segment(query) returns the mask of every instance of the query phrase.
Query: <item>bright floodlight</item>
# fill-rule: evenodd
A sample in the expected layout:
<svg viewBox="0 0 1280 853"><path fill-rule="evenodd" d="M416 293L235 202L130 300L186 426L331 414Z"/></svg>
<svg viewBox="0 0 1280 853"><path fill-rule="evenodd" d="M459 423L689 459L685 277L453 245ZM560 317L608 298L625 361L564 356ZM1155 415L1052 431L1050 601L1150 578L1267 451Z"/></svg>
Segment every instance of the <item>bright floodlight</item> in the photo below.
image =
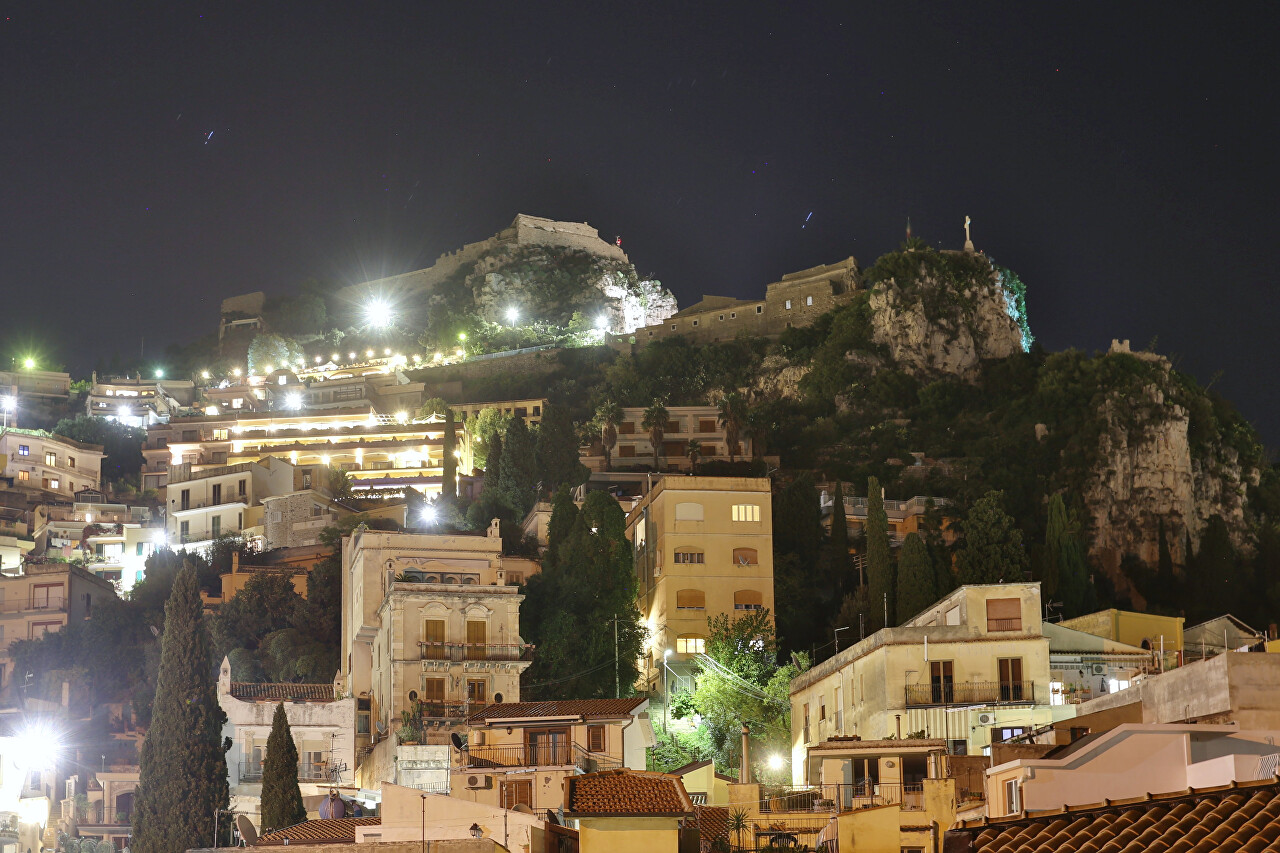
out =
<svg viewBox="0 0 1280 853"><path fill-rule="evenodd" d="M783 767L784 761L781 755L774 754L769 757L768 762L770 769L775 770L779 770Z"/></svg>
<svg viewBox="0 0 1280 853"><path fill-rule="evenodd" d="M118 417L123 418L127 418L131 416L131 408L127 405L121 405L118 409Z"/></svg>
<svg viewBox="0 0 1280 853"><path fill-rule="evenodd" d="M209 371L206 370L201 372L201 378L207 380L211 377Z"/></svg>
<svg viewBox="0 0 1280 853"><path fill-rule="evenodd" d="M158 367L155 372L155 377L158 379L164 379L164 370Z"/></svg>
<svg viewBox="0 0 1280 853"><path fill-rule="evenodd" d="M375 354L373 350L371 349L370 349L366 351L366 357L369 358L373 358Z"/></svg>
<svg viewBox="0 0 1280 853"><path fill-rule="evenodd" d="M458 336L459 341L465 342L467 338L466 332L460 332Z"/></svg>
<svg viewBox="0 0 1280 853"><path fill-rule="evenodd" d="M302 407L302 395L299 393L291 393L286 396L286 408L293 410L300 410Z"/></svg>
<svg viewBox="0 0 1280 853"><path fill-rule="evenodd" d="M242 374L242 370L239 368L235 368L232 372L234 377L240 377Z"/></svg>
<svg viewBox="0 0 1280 853"><path fill-rule="evenodd" d="M365 307L365 317L368 324L376 328L384 328L390 325L392 321L392 312L390 307L384 300L376 299L368 303Z"/></svg>
<svg viewBox="0 0 1280 853"><path fill-rule="evenodd" d="M409 421L409 416L407 411L401 410L396 413L395 418L398 423L404 424Z"/></svg>
<svg viewBox="0 0 1280 853"><path fill-rule="evenodd" d="M2 406L5 411L13 411L16 406L16 399L12 396L5 396L0 399L0 406Z"/></svg>
<svg viewBox="0 0 1280 853"><path fill-rule="evenodd" d="M17 766L27 772L50 769L54 766L63 748L63 734L49 722L41 720L30 720L22 724L12 744L10 756Z"/></svg>
<svg viewBox="0 0 1280 853"><path fill-rule="evenodd" d="M318 355L316 356L315 356L314 360L316 364L321 364L322 362L322 357Z"/></svg>
<svg viewBox="0 0 1280 853"><path fill-rule="evenodd" d="M274 372L274 366L269 364L264 367L265 374L269 374Z"/></svg>
<svg viewBox="0 0 1280 853"><path fill-rule="evenodd" d="M27 369L34 369L36 366L36 362L34 358L29 357L24 359L24 367Z"/></svg>
<svg viewBox="0 0 1280 853"><path fill-rule="evenodd" d="M436 522L438 517L437 509L433 506L427 506L422 510L421 517L422 521L426 524L432 524Z"/></svg>
<svg viewBox="0 0 1280 853"><path fill-rule="evenodd" d="M386 348L385 350L384 348L384 356L388 356L392 355L392 351L390 348Z"/></svg>
<svg viewBox="0 0 1280 853"><path fill-rule="evenodd" d="M355 352L350 352L348 355L349 360L354 361L357 357L357 353Z"/></svg>
<svg viewBox="0 0 1280 853"><path fill-rule="evenodd" d="M518 308L512 307L507 310L506 314L508 321L514 325L519 317L519 313Z"/></svg>
<svg viewBox="0 0 1280 853"><path fill-rule="evenodd" d="M340 362L340 355L336 353L331 355L331 360L336 364Z"/></svg>
<svg viewBox="0 0 1280 853"><path fill-rule="evenodd" d="M607 315L602 315L596 319L596 329L603 331L609 329L609 319Z"/></svg>
<svg viewBox="0 0 1280 853"><path fill-rule="evenodd" d="M165 530L157 530L152 536L152 541L154 545L162 547L167 544L167 536Z"/></svg>

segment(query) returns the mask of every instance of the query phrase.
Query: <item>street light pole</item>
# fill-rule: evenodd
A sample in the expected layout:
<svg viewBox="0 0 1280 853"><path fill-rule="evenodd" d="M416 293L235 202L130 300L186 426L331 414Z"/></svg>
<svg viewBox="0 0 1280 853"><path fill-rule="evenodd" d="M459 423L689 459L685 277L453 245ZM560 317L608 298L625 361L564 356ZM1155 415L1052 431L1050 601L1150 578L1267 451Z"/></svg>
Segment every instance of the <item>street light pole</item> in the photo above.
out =
<svg viewBox="0 0 1280 853"><path fill-rule="evenodd" d="M664 707L663 728L664 732L668 732L668 718L669 694L667 678L668 666L667 660L672 654L672 649L666 649L663 655L663 683Z"/></svg>

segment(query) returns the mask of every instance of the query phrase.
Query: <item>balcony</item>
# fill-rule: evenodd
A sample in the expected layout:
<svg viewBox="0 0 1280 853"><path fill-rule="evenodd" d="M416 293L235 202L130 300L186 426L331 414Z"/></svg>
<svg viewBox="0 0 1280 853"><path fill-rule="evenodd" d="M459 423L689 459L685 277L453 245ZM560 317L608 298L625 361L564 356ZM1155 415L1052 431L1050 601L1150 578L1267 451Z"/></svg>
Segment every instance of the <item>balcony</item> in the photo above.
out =
<svg viewBox="0 0 1280 853"><path fill-rule="evenodd" d="M330 778L327 763L298 762L297 779L303 782L311 782L324 781ZM243 783L253 783L262 782L264 761L239 761L239 780Z"/></svg>
<svg viewBox="0 0 1280 853"><path fill-rule="evenodd" d="M464 756L465 766L470 769L502 769L573 766L584 772L620 769L623 762L606 754L590 752L576 743L562 742L545 744L515 744L511 745L471 746Z"/></svg>
<svg viewBox="0 0 1280 853"><path fill-rule="evenodd" d="M60 597L47 598L12 601L0 601L0 613L40 612L59 613L67 612L67 603L65 599Z"/></svg>
<svg viewBox="0 0 1280 853"><path fill-rule="evenodd" d="M520 644L490 644L470 643L420 642L420 660L436 660L450 662L479 661L522 661L531 660L532 647Z"/></svg>
<svg viewBox="0 0 1280 853"><path fill-rule="evenodd" d="M922 811L924 807L924 783L880 783L873 781L865 781L853 784L834 784L810 786L760 786L760 813L770 815L812 813L836 813L875 806L896 805L907 811Z"/></svg>
<svg viewBox="0 0 1280 853"><path fill-rule="evenodd" d="M958 705L992 705L1001 704L1036 703L1034 681L1003 681L999 682L967 682L907 685L905 689L905 701L907 707Z"/></svg>

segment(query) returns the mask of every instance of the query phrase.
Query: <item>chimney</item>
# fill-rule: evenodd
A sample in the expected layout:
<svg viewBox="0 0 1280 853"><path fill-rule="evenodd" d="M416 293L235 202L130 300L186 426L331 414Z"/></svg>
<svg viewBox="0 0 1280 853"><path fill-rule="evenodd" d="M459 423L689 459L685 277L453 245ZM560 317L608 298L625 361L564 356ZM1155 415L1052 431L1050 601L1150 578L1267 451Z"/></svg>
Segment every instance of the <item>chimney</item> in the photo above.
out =
<svg viewBox="0 0 1280 853"><path fill-rule="evenodd" d="M751 768L750 759L749 736L750 729L748 725L743 724L741 729L742 739L742 750L741 765L739 777L739 782L744 784L751 783Z"/></svg>

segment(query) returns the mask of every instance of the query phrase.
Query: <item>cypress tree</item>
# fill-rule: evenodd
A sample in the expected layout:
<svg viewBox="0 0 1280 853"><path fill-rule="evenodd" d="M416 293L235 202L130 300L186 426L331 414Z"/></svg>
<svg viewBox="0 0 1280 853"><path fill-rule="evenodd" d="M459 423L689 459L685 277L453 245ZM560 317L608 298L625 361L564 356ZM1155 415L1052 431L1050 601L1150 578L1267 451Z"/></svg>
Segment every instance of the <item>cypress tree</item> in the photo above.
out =
<svg viewBox="0 0 1280 853"><path fill-rule="evenodd" d="M1066 506L1061 494L1054 494L1051 498L1048 506L1045 539L1044 563L1041 581L1043 594L1046 600L1051 601L1061 594L1060 589L1062 568L1061 561L1065 539L1068 535L1068 520Z"/></svg>
<svg viewBox="0 0 1280 853"><path fill-rule="evenodd" d="M506 431L502 445L503 451L498 476L497 490L499 498L513 513L513 520L521 521L532 505L536 483L536 464L533 445L526 426L521 418L513 418Z"/></svg>
<svg viewBox="0 0 1280 853"><path fill-rule="evenodd" d="M559 552L561 546L572 530L577 519L579 512L567 485L561 485L556 491L553 498L551 514L548 524L548 546L543 556L543 572L554 570L558 564Z"/></svg>
<svg viewBox="0 0 1280 853"><path fill-rule="evenodd" d="M298 754L296 745L293 740L284 705L280 702L275 711L263 767L261 798L261 819L263 832L293 826L306 820L306 810L303 804L297 777L298 773Z"/></svg>
<svg viewBox="0 0 1280 853"><path fill-rule="evenodd" d="M578 450L579 442L569 410L563 406L549 403L544 408L535 443L536 475L544 492L554 492L561 483L576 486L586 481L590 472L580 461Z"/></svg>
<svg viewBox="0 0 1280 853"><path fill-rule="evenodd" d="M939 598L935 585L934 569L927 547L918 534L912 533L906 537L899 558L897 574L897 604L898 612L902 619L906 619L922 611Z"/></svg>
<svg viewBox="0 0 1280 853"><path fill-rule="evenodd" d="M178 575L167 603L152 721L141 751L139 785L132 820L132 849L138 853L180 853L192 847L209 846L213 842L214 810L228 807L227 767L221 730L226 718L217 701L212 665L211 640L205 627L195 568L186 563Z"/></svg>
<svg viewBox="0 0 1280 853"><path fill-rule="evenodd" d="M828 541L828 566L830 578L836 590L849 590L861 584L861 580L853 576L852 561L850 557L847 524L844 508L842 483L837 481L834 493L830 534Z"/></svg>
<svg viewBox="0 0 1280 853"><path fill-rule="evenodd" d="M966 518L964 528L964 546L958 551L956 560L958 577L961 584L982 584L1021 581L1028 562L1021 535L1013 519L1002 509L1003 492L994 490L988 492L974 504Z"/></svg>
<svg viewBox="0 0 1280 853"><path fill-rule="evenodd" d="M867 520L865 524L867 580L870 611L868 615L868 633L896 624L893 596L896 587L888 533L888 519L884 509L881 488L877 478L869 476ZM886 600L888 618L886 623Z"/></svg>

